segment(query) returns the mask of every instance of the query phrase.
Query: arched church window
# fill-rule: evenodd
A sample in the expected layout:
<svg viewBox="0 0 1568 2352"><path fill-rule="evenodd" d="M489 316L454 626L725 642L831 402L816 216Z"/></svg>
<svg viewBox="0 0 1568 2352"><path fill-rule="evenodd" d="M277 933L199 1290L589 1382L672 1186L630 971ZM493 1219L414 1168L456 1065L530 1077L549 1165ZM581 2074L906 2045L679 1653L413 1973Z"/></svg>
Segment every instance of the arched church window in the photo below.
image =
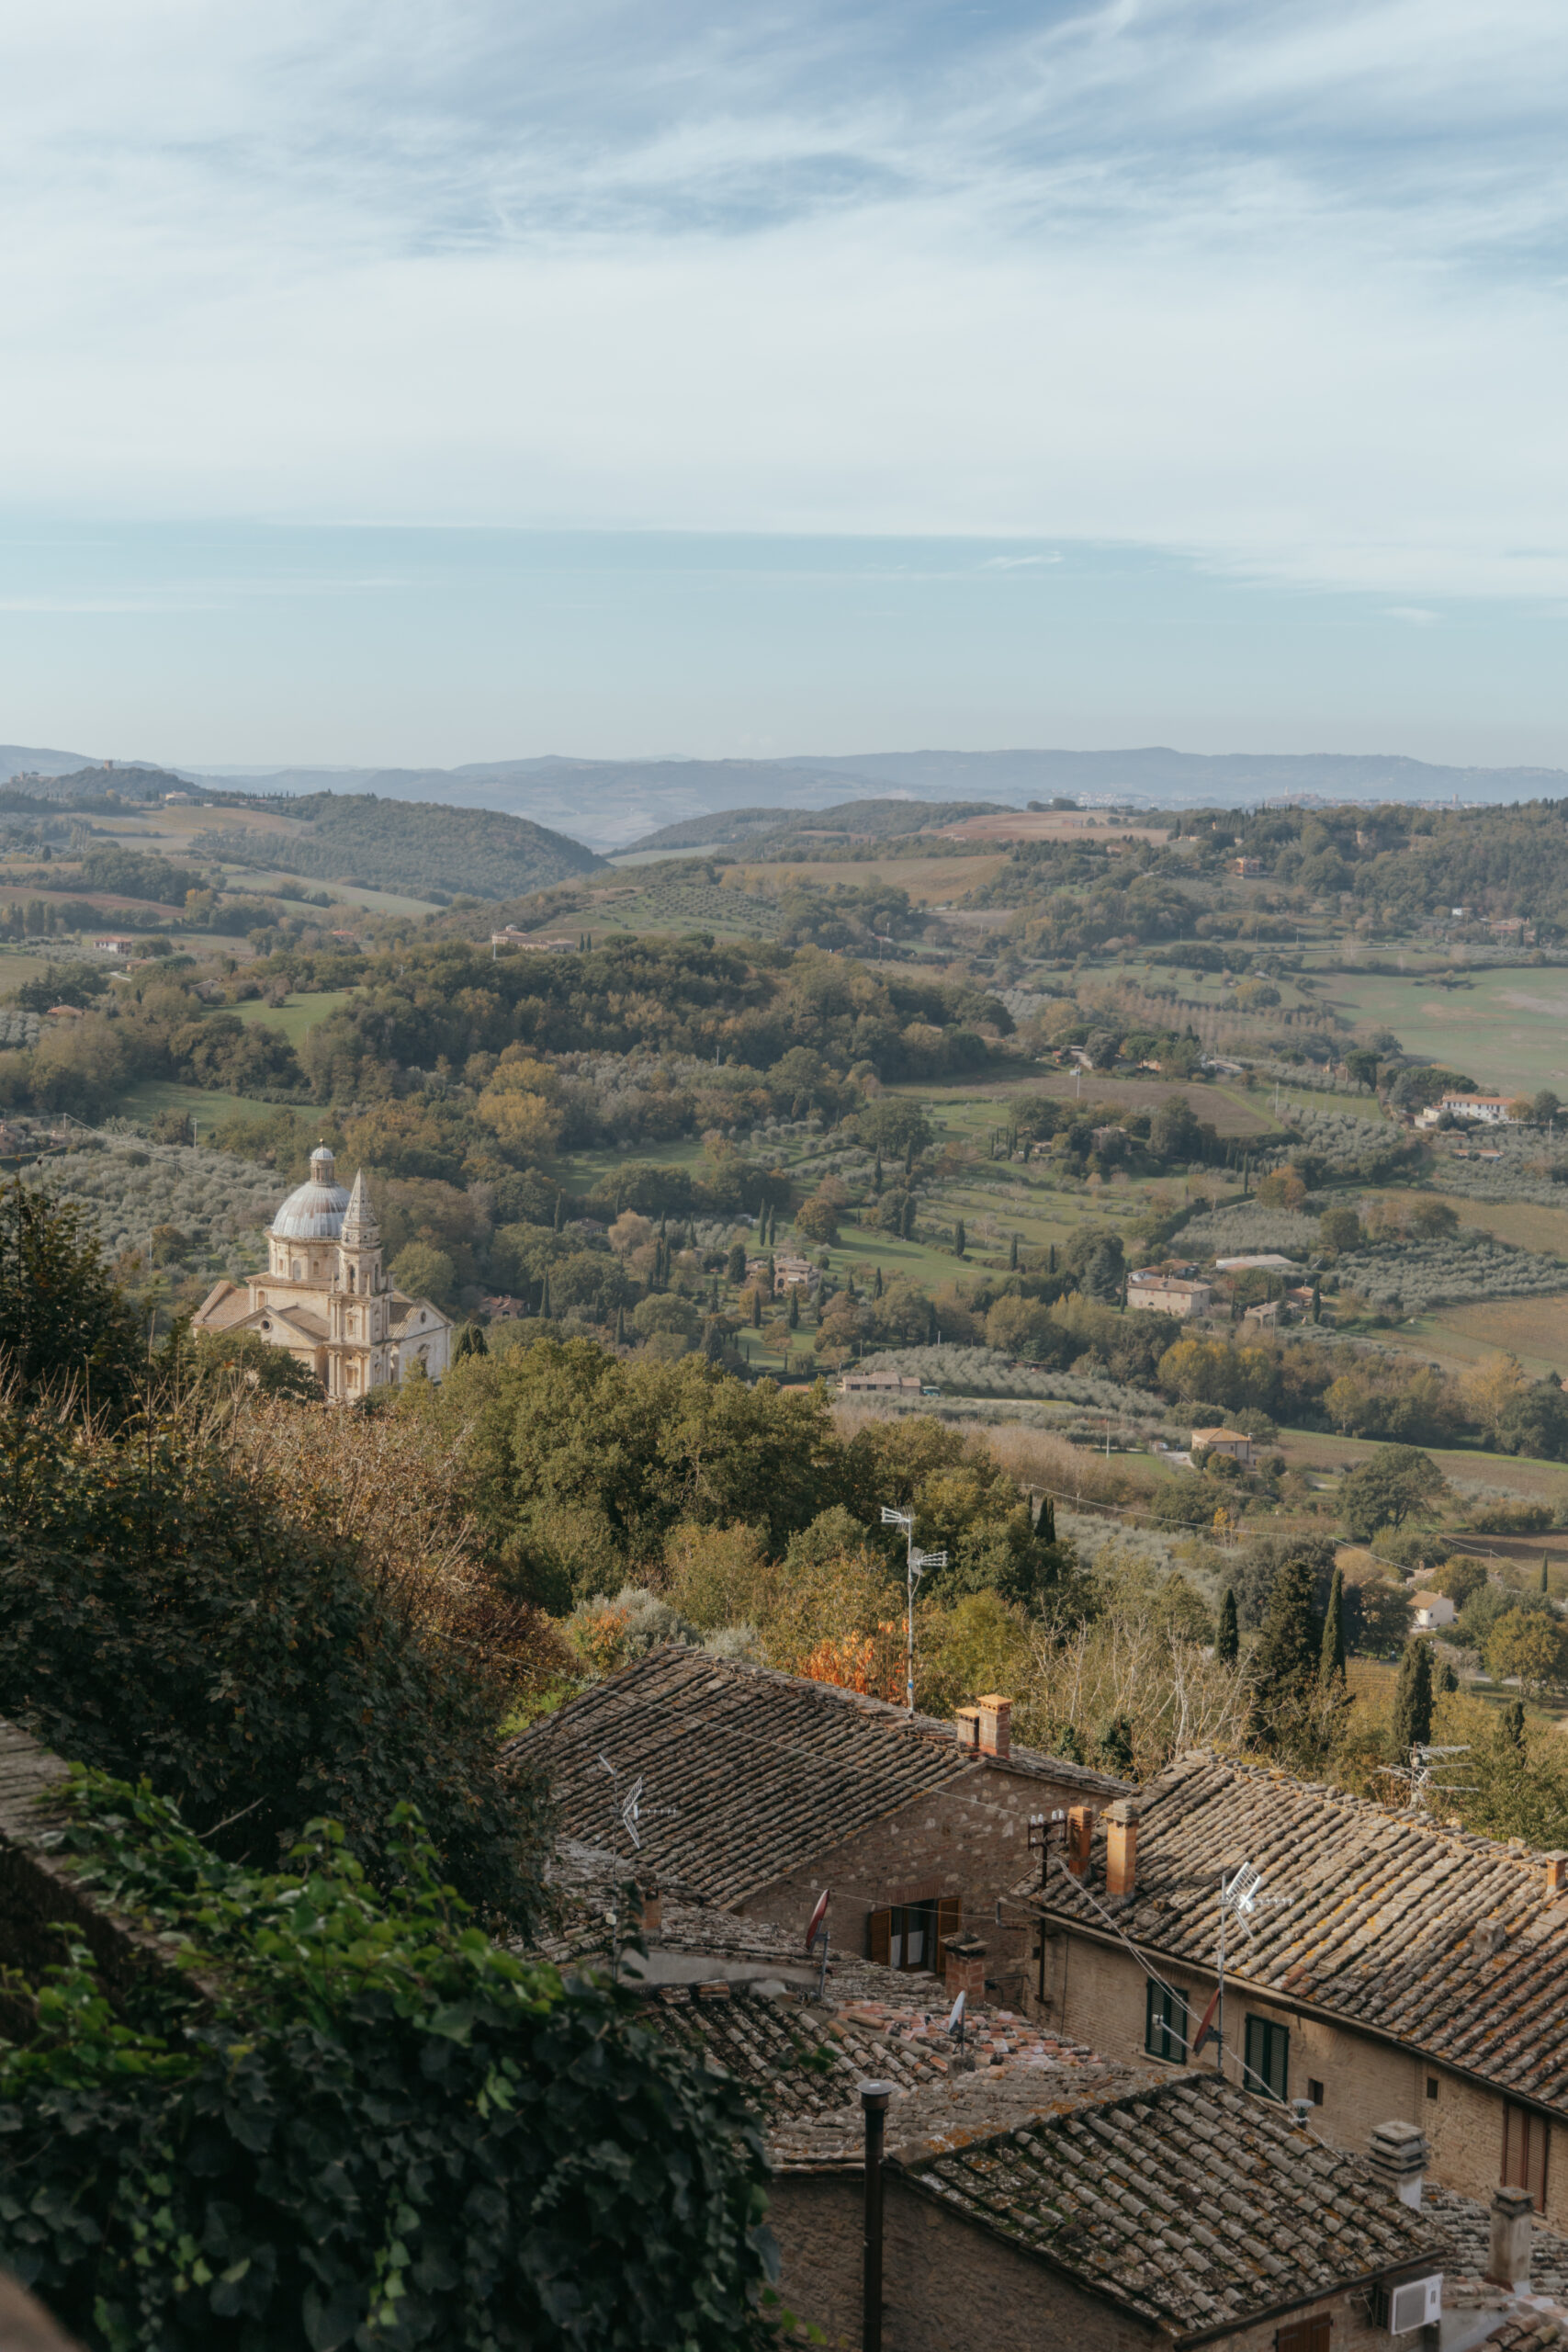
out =
<svg viewBox="0 0 1568 2352"><path fill-rule="evenodd" d="M348 1288L353 1293L356 1288L355 1269L351 1265L348 1270Z"/></svg>

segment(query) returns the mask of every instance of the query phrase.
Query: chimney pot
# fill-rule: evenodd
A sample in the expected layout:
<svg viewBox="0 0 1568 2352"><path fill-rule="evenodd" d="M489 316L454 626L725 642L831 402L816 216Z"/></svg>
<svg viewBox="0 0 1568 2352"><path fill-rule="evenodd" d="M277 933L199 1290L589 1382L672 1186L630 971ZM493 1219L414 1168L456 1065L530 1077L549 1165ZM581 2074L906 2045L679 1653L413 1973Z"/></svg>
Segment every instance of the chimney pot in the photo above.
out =
<svg viewBox="0 0 1568 2352"><path fill-rule="evenodd" d="M956 1708L954 1715L957 1746L961 1753L975 1756L980 1753L981 1728L979 1708L973 1706Z"/></svg>
<svg viewBox="0 0 1568 2352"><path fill-rule="evenodd" d="M979 1752L1005 1760L1010 1752L1010 1719L1011 1702L1010 1698L996 1693L980 1696L976 1702L979 1722Z"/></svg>
<svg viewBox="0 0 1568 2352"><path fill-rule="evenodd" d="M1109 1897L1131 1897L1136 1887L1137 1831L1140 1808L1136 1800L1116 1800L1108 1809L1106 1818L1106 1888Z"/></svg>
<svg viewBox="0 0 1568 2352"><path fill-rule="evenodd" d="M1068 1807L1066 1860L1067 1870L1075 1876L1081 1878L1087 1873L1091 1855L1094 1831L1095 1811L1091 1805Z"/></svg>
<svg viewBox="0 0 1568 2352"><path fill-rule="evenodd" d="M1414 2123L1395 2120L1378 2125L1371 2134L1370 2160L1382 2179L1401 2202L1417 2211L1421 2208L1424 2176L1429 2160L1427 2139Z"/></svg>
<svg viewBox="0 0 1568 2352"><path fill-rule="evenodd" d="M965 1931L943 1939L945 1992L953 2000L962 1990L969 2003L984 1999L986 1962L988 1948L983 1940Z"/></svg>
<svg viewBox="0 0 1568 2352"><path fill-rule="evenodd" d="M1528 2292L1529 2285L1533 2200L1528 2189L1503 2187L1496 2191L1492 2201L1489 2257L1485 2275L1488 2280L1517 2292Z"/></svg>
<svg viewBox="0 0 1568 2352"><path fill-rule="evenodd" d="M1557 1850L1549 1852L1544 1856L1546 1892L1549 1896L1555 1896L1568 1891L1568 1852Z"/></svg>

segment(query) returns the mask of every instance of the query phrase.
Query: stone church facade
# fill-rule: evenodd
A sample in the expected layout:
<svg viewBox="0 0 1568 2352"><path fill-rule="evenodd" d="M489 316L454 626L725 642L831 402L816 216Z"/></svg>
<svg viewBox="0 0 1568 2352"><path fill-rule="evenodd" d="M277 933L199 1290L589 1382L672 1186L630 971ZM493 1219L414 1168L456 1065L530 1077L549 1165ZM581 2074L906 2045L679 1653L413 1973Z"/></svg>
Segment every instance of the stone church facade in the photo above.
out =
<svg viewBox="0 0 1568 2352"><path fill-rule="evenodd" d="M268 1344L285 1348L320 1380L329 1401L354 1403L378 1388L405 1381L417 1369L435 1380L449 1367L452 1324L430 1300L410 1298L393 1287L383 1268L379 1229L361 1171L348 1192L338 1182L333 1154L323 1145L311 1155L310 1178L284 1201L267 1232L268 1265L243 1283L218 1283L192 1319L195 1332L254 1332Z"/></svg>

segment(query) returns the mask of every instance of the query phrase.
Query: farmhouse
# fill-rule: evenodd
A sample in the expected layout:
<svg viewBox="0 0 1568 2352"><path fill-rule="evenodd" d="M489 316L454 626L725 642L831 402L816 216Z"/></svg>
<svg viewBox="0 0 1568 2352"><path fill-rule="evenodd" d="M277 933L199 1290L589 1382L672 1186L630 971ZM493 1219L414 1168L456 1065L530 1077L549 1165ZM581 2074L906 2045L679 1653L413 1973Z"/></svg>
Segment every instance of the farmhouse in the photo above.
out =
<svg viewBox="0 0 1568 2352"><path fill-rule="evenodd" d="M1185 1319L1206 1313L1212 1299L1212 1285L1199 1280L1174 1275L1140 1272L1130 1276L1127 1287L1127 1304L1130 1309L1163 1313Z"/></svg>
<svg viewBox="0 0 1568 2352"><path fill-rule="evenodd" d="M438 1380L448 1367L452 1323L429 1299L412 1299L392 1286L383 1268L379 1229L361 1173L349 1193L337 1182L333 1154L323 1145L311 1154L310 1179L284 1201L267 1233L269 1266L243 1283L218 1283L191 1320L195 1332L254 1332L270 1345L285 1348L320 1380L330 1401L355 1403L378 1388L405 1381L414 1371Z"/></svg>
<svg viewBox="0 0 1568 2352"><path fill-rule="evenodd" d="M1314 2130L1337 2147L1359 2148L1386 2116L1419 2117L1437 2180L1468 2197L1489 2199L1499 2185L1528 2191L1539 2211L1559 2225L1568 2218L1568 2046L1561 1990L1568 1966L1568 1857L1499 1846L1416 1815L1197 1752L1179 1759L1145 1789L1141 1802L1113 1805L1106 1821L1016 1893L1036 1917L1030 1999L1041 2019L1118 2059L1139 2054L1178 2067L1193 2057L1215 1987L1220 1879L1250 1863L1269 1897L1228 1935L1224 2028L1225 2057L1264 2097L1307 2101Z"/></svg>
<svg viewBox="0 0 1568 2352"><path fill-rule="evenodd" d="M1441 1099L1438 1112L1450 1112L1456 1117L1472 1119L1483 1124L1502 1125L1515 1124L1510 1108L1511 1098L1499 1095L1445 1092Z"/></svg>
<svg viewBox="0 0 1568 2352"><path fill-rule="evenodd" d="M919 1376L903 1375L892 1371L870 1369L863 1371L847 1372L840 1377L839 1394L876 1393L920 1393L922 1385Z"/></svg>
<svg viewBox="0 0 1568 2352"><path fill-rule="evenodd" d="M510 1742L505 1751L547 1774L562 1835L604 1843L616 1817L616 1799L639 1786L638 1868L745 1918L800 1927L825 1888L831 1890L836 1944L904 1969L930 1967L943 1939L978 1920L986 1924L990 1984L1021 1988L1029 1924L1019 1915L998 1931L994 1906L1025 1869L1032 1824L1085 1802L1105 1804L1124 1792L1120 1781L1011 1742L1010 1702L995 1694L940 1722L834 1686L670 1645L592 1687Z"/></svg>
<svg viewBox="0 0 1568 2352"><path fill-rule="evenodd" d="M1246 1434L1222 1427L1191 1430L1189 1447L1195 1452L1199 1450L1228 1457L1242 1466L1250 1468L1254 1460L1253 1442Z"/></svg>

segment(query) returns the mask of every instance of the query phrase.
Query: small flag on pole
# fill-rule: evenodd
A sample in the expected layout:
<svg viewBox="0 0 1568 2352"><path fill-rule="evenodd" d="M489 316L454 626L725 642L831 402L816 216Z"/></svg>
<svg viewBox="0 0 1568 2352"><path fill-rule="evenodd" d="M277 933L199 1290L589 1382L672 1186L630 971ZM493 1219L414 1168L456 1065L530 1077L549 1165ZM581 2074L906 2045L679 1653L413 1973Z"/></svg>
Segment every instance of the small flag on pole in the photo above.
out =
<svg viewBox="0 0 1568 2352"><path fill-rule="evenodd" d="M1192 2041L1191 2051L1194 2057L1202 2050L1209 2035L1220 2000L1220 1989L1217 1985L1202 2018L1197 2033Z"/></svg>
<svg viewBox="0 0 1568 2352"><path fill-rule="evenodd" d="M829 1901L830 1891L825 1889L818 1897L810 1917L806 1936L806 1949L808 1953L813 1950L823 1928Z"/></svg>

